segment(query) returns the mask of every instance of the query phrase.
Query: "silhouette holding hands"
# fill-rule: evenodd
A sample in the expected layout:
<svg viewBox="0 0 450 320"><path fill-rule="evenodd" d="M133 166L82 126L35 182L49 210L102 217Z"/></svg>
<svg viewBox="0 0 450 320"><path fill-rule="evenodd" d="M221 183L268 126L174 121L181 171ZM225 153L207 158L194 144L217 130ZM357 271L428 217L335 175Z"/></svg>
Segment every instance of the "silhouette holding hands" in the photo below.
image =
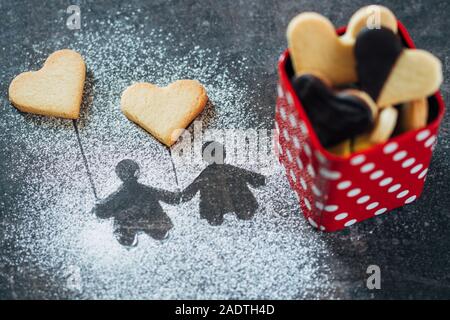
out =
<svg viewBox="0 0 450 320"><path fill-rule="evenodd" d="M116 167L115 171L117 175L123 182L118 190L96 205L95 209L95 213L98 218L105 219L114 218L114 233L119 243L125 246L137 246L137 235L142 232L157 240L162 240L166 238L173 225L170 219L160 205L159 201L174 204L179 202L179 194L146 186L138 182L139 169L139 165L132 160L126 159L119 162Z"/></svg>
<svg viewBox="0 0 450 320"><path fill-rule="evenodd" d="M265 177L257 173L233 166L229 164L223 164L226 154L224 146L218 142L210 141L203 144L202 151L203 160L209 164L191 184L182 192L181 201L185 202L191 200L200 191L200 217L207 220L212 225L222 225L224 214L234 212L240 220L248 220L253 217L258 207L258 204L248 185L249 184L255 187L265 185Z"/></svg>

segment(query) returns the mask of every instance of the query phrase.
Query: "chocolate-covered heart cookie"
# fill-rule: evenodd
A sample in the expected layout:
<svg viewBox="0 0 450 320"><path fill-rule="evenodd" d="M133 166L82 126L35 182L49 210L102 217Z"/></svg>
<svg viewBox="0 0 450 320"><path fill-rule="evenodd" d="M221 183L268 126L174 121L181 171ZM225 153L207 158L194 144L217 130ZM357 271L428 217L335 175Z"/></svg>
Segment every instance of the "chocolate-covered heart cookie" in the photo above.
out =
<svg viewBox="0 0 450 320"><path fill-rule="evenodd" d="M374 117L374 113L376 113L376 107L367 94L357 90L349 90L336 92L328 86L319 78L313 75L307 74L293 79L293 86L322 145L327 148L360 134L370 131L373 125Z"/></svg>
<svg viewBox="0 0 450 320"><path fill-rule="evenodd" d="M400 38L390 30L385 28L375 29L366 29L361 30L357 38L354 49L358 79L362 90L368 93L379 107L385 107L423 98L428 96L437 91L442 81L442 67L440 61L427 51L415 49L410 49L404 48Z"/></svg>
<svg viewBox="0 0 450 320"><path fill-rule="evenodd" d="M356 63L359 82L362 90L366 92L376 101L380 94L386 81L390 74L396 62L403 50L403 46L398 36L390 30L385 28L378 29L366 29L361 31L357 38L354 50L357 61Z"/></svg>

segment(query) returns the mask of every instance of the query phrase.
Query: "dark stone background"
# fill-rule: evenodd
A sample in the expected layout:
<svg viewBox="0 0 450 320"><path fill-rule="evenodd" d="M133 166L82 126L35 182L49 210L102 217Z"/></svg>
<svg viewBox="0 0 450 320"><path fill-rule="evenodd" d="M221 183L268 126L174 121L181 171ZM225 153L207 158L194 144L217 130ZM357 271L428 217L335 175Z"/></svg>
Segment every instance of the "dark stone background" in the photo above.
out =
<svg viewBox="0 0 450 320"><path fill-rule="evenodd" d="M336 287L342 298L450 298L450 190L450 152L449 119L448 113L444 120L423 195L420 200L392 214L368 221L352 228L361 234L360 241L352 242L348 241L352 231L347 230L331 235L324 235L330 242L334 255L325 263L336 267ZM252 75L247 79L251 88L255 78L264 90L257 96L253 97L255 109L250 111L256 115L255 127L270 128L273 124L275 96L277 58L286 46L285 29L291 18L301 11L314 10L326 15L337 25L343 25L354 11L370 2L350 0L341 1L267 0L214 1L210 0L155 0L151 1L72 1L82 7L83 32L89 32L89 19L122 19L114 13L131 11L139 8L150 18L144 22L138 21L129 23L145 23L145 27L149 29L162 26L181 39L192 37L196 42L219 49L232 56L247 56ZM49 37L70 37L72 32L64 26L67 15L64 8L73 3L66 1L12 1L0 0L0 59L1 63L0 88L2 102L7 99L7 89L12 78L20 72L19 68L25 59L24 54L34 43L45 41ZM11 142L21 124L10 124L1 129L0 143L0 298L62 298L66 297L54 283L48 285L32 268L25 271L7 265L8 257L14 255L14 241L2 241L2 233L6 234L15 221L8 218L8 212L16 210L15 202L21 195L22 183L20 179L7 174L17 165L12 159L21 149L20 142L11 147ZM391 8L407 27L419 48L428 49L443 61L445 75L449 73L450 1L414 0L391 1L380 2ZM365 277L364 270L359 266L373 264L382 266L382 290L374 292L364 288L358 280ZM442 90L444 100L448 101L450 89L446 75ZM1 107L0 117L17 110ZM424 226L420 229L406 227L418 221ZM209 21L208 26L203 25L202 21Z"/></svg>

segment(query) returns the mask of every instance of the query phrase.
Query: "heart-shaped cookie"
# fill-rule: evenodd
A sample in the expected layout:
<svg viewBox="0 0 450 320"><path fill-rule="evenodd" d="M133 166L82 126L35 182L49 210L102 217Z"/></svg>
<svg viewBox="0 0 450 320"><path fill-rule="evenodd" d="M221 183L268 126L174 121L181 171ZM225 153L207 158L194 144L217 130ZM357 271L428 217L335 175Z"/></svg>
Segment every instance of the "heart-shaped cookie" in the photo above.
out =
<svg viewBox="0 0 450 320"><path fill-rule="evenodd" d="M348 90L337 92L333 91L329 86L316 76L306 74L293 79L293 86L318 137L323 146L327 148L334 146L357 135L367 132L372 128L374 119L377 113L377 107L368 95L363 92L356 90Z"/></svg>
<svg viewBox="0 0 450 320"><path fill-rule="evenodd" d="M441 63L437 58L427 51L415 49L410 49L404 48L399 37L390 30L385 28L379 29L365 29L360 32L357 38L355 46L355 54L357 62L357 70L361 89L367 92L380 107L385 107L423 98L435 93L439 88L443 80Z"/></svg>
<svg viewBox="0 0 450 320"><path fill-rule="evenodd" d="M352 146L353 152L358 152L369 148L380 143L384 143L389 140L393 133L397 123L398 116L398 112L396 108L392 107L386 107L380 111L376 120L374 127L372 131L363 135L354 138Z"/></svg>
<svg viewBox="0 0 450 320"><path fill-rule="evenodd" d="M11 83L9 89L9 99L20 111L43 115L74 119L79 117L81 103L86 72L86 66L80 54L72 50L64 49L55 52L49 56L40 70L33 72L28 72L22 73L15 77Z"/></svg>
<svg viewBox="0 0 450 320"><path fill-rule="evenodd" d="M428 98L423 98L416 100L403 104L401 107L400 117L401 123L401 129L406 132L406 131L415 130L425 127L427 123L429 112Z"/></svg>
<svg viewBox="0 0 450 320"><path fill-rule="evenodd" d="M388 9L382 6L368 6L357 11L350 19L346 33L339 37L336 33L334 26L328 19L319 14L310 12L303 13L294 18L288 26L287 35L290 56L297 76L309 73L322 75L331 81L333 85L339 85L356 82L357 76L355 65L354 48L355 38L359 31L372 23L374 28L378 24L397 32L397 20L393 13Z"/></svg>
<svg viewBox="0 0 450 320"><path fill-rule="evenodd" d="M166 87L162 88L149 83L137 83L127 88L123 93L121 99L121 110L130 120L136 123L152 134L160 141L169 147L175 143L182 132L198 115L204 108L208 99L205 88L196 80L179 80Z"/></svg>

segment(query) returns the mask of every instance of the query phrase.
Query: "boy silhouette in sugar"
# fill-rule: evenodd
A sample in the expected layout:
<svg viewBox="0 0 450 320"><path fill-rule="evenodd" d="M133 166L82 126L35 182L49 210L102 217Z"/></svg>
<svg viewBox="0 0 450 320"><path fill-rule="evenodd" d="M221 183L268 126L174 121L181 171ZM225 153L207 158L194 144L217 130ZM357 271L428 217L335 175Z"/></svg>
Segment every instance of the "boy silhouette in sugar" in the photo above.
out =
<svg viewBox="0 0 450 320"><path fill-rule="evenodd" d="M139 167L137 163L132 160L126 159L119 162L116 167L115 171L117 175L123 182L118 190L96 205L95 209L95 213L98 218L105 219L114 218L114 233L119 243L125 246L137 246L137 234L142 232L157 240L165 239L173 225L170 219L163 210L158 201L174 204L179 202L179 195L168 191L157 189L144 185L138 182Z"/></svg>
<svg viewBox="0 0 450 320"><path fill-rule="evenodd" d="M195 196L197 192L200 192L200 217L207 220L212 225L222 225L224 214L234 212L240 220L248 220L253 217L258 207L258 203L249 188L248 183L256 188L265 184L265 176L224 163L226 155L224 146L217 142L211 141L205 143L202 148L202 152L203 160L210 164L200 174L182 193L181 199L183 202L191 200Z"/></svg>

